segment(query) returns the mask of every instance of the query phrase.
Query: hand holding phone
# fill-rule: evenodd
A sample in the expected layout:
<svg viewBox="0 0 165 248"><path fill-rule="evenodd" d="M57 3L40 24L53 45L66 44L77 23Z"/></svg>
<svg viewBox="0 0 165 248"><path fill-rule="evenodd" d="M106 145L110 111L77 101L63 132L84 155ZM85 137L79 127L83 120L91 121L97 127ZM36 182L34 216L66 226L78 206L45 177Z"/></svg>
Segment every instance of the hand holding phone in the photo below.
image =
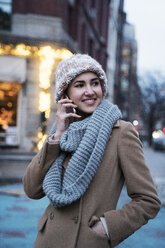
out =
<svg viewBox="0 0 165 248"><path fill-rule="evenodd" d="M76 113L76 112L75 108L70 107L66 107L66 113ZM70 99L69 98L66 94L66 99Z"/></svg>
<svg viewBox="0 0 165 248"><path fill-rule="evenodd" d="M68 128L69 124L75 120L76 119L80 119L81 117L81 116L77 114L75 108L77 107L73 102L72 100L68 98L68 96L64 95L58 102L57 110L56 115L56 132L53 139L56 140L60 140L61 136L66 129Z"/></svg>

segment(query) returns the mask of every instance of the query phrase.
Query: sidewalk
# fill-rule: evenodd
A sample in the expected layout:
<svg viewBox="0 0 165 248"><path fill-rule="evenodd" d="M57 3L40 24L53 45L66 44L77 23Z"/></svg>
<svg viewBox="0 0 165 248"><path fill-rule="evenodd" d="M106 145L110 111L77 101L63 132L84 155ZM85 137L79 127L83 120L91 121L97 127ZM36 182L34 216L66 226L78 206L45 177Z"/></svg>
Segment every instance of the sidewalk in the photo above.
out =
<svg viewBox="0 0 165 248"><path fill-rule="evenodd" d="M35 155L35 153L25 153L21 152L17 153L11 152L12 153L6 152L4 150L3 154L1 151L0 158L0 185L4 184L8 184L17 182L21 182L27 166Z"/></svg>
<svg viewBox="0 0 165 248"><path fill-rule="evenodd" d="M1 191L0 196L0 247L5 248L32 248L37 234L37 223L44 210L49 203L48 199L46 197L40 200L33 200L28 198L24 193L23 188L21 183L7 186L1 186L0 190ZM127 239L118 246L118 248L144 248L154 248L156 247L161 248L165 248L165 207L162 207L158 215L154 220L150 220L148 224L144 226L134 234ZM119 200L118 209L124 204L129 201L125 188L124 189Z"/></svg>

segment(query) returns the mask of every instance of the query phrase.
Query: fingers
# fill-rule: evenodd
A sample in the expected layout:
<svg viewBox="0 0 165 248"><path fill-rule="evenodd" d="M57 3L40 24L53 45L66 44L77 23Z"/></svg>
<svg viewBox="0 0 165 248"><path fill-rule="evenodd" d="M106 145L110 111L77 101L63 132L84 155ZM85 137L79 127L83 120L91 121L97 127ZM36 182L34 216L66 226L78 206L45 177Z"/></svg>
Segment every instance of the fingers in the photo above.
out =
<svg viewBox="0 0 165 248"><path fill-rule="evenodd" d="M69 117L77 118L81 118L81 116L75 113L66 113L66 118L71 118Z"/></svg>
<svg viewBox="0 0 165 248"><path fill-rule="evenodd" d="M77 108L77 105L76 105L72 103L65 103L63 104L64 108L73 108L71 109L76 108Z"/></svg>
<svg viewBox="0 0 165 248"><path fill-rule="evenodd" d="M61 127L62 124L63 128L66 128L71 119L76 118L81 118L81 116L77 114L75 108L77 108L77 105L73 103L74 102L70 99L67 98L63 99L62 99L58 101L57 113L56 114L56 119Z"/></svg>
<svg viewBox="0 0 165 248"><path fill-rule="evenodd" d="M68 99L63 99L58 102L58 107L60 108L64 108L66 111L66 108L75 108L78 106L74 104L72 100Z"/></svg>
<svg viewBox="0 0 165 248"><path fill-rule="evenodd" d="M62 116L65 118L74 117L75 118L81 118L81 116L77 114L76 113L75 107L76 108L77 108L77 104L76 106L71 99L66 98L64 99L60 99L62 100L58 101L58 114L64 115ZM65 117L64 116L65 114Z"/></svg>
<svg viewBox="0 0 165 248"><path fill-rule="evenodd" d="M74 102L72 100L68 98L65 98L60 100L57 102L61 104L64 103L68 103L66 102L70 103L68 102Z"/></svg>
<svg viewBox="0 0 165 248"><path fill-rule="evenodd" d="M105 235L106 235L106 232L103 225L101 221L97 222L94 226L92 226L93 231L94 231L100 234Z"/></svg>

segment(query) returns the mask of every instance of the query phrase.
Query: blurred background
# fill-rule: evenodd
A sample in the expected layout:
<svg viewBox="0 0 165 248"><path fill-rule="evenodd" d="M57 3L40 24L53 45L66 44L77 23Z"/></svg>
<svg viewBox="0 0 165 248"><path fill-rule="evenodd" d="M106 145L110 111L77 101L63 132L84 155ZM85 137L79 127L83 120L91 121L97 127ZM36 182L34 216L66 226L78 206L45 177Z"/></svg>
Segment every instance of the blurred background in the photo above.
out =
<svg viewBox="0 0 165 248"><path fill-rule="evenodd" d="M165 133L165 88L164 53L165 31L163 10L165 6L164 0L152 1L121 0L105 0L101 1L95 0L60 0L35 1L31 0L0 0L0 148L2 152L9 155L12 153L20 155L36 152L41 146L55 119L56 105L54 101L55 84L54 79L54 72L59 61L68 58L74 53L87 53L100 62L106 72L108 79L108 92L107 99L119 106L125 120L132 122L139 134L142 141L156 149L160 146L155 140L163 137ZM165 149L165 145L162 141L162 149Z"/></svg>
<svg viewBox="0 0 165 248"><path fill-rule="evenodd" d="M0 185L11 185L11 183L21 182L26 166L41 147L55 120L56 106L54 99L55 87L54 73L59 62L69 57L74 53L88 53L102 64L108 79L108 90L107 99L118 105L122 112L123 119L131 122L138 133L143 144L145 158L149 167L163 204L165 197L165 65L164 61L165 55L165 17L164 13L165 5L164 0L76 0L0 0ZM22 195L23 191L19 183L13 192L13 186L6 189L2 187L1 194ZM165 232L161 233L161 238L165 238ZM16 247L6 245L2 247Z"/></svg>

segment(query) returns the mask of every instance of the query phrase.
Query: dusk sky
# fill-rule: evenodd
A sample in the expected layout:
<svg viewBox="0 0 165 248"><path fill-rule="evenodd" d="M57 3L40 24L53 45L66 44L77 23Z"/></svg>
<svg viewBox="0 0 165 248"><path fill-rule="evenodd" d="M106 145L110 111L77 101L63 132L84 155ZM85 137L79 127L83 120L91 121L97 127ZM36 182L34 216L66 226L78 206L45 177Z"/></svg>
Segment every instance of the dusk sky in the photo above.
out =
<svg viewBox="0 0 165 248"><path fill-rule="evenodd" d="M160 70L165 73L165 0L125 0L125 11L127 14L127 21L135 26L135 32L138 48L138 71L140 72L146 70Z"/></svg>

